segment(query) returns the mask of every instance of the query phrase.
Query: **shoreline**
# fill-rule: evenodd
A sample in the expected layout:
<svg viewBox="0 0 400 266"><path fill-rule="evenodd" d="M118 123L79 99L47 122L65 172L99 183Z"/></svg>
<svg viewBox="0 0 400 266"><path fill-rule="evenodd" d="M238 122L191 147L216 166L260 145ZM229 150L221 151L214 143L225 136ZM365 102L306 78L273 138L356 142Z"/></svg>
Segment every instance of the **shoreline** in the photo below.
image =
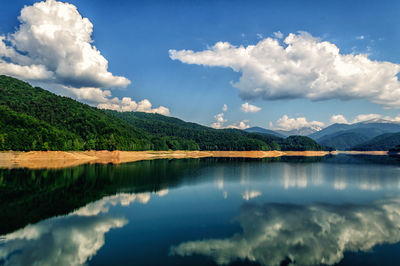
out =
<svg viewBox="0 0 400 266"><path fill-rule="evenodd" d="M97 163L104 164L117 164L147 160L160 159L206 158L208 157L215 158L271 158L285 156L303 156L310 157L342 154L365 155L387 155L388 151L335 151L331 152L325 151L181 151L176 151L32 151L26 152L8 151L0 152L0 168L14 169L17 168L40 169L57 169L76 166L84 164L93 164Z"/></svg>

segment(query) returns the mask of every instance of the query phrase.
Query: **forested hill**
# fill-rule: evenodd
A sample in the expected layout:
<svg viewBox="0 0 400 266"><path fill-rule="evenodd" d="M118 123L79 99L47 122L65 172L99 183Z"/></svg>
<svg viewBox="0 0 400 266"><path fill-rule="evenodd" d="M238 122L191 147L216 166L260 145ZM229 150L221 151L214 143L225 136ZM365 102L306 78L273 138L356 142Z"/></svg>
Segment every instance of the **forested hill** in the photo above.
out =
<svg viewBox="0 0 400 266"><path fill-rule="evenodd" d="M33 87L22 81L6 76L0 76L0 150L94 150L179 150L280 150L320 150L324 148L309 138L294 137L285 139L266 134L249 133L239 130L228 129L218 130L192 123L185 122L179 119L160 115L135 112L118 112L101 110L65 97L58 96L50 92L37 87Z"/></svg>

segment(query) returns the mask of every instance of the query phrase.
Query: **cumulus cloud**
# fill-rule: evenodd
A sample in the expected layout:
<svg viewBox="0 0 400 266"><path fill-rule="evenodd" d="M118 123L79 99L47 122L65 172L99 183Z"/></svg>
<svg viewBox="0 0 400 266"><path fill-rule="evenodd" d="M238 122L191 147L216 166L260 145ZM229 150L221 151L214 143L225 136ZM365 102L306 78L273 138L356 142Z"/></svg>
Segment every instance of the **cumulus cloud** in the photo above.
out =
<svg viewBox="0 0 400 266"><path fill-rule="evenodd" d="M4 57L8 57L12 62L21 66L38 66L46 70L47 74L37 77L40 79L52 81L69 86L80 87L125 87L131 82L124 77L114 75L108 71L108 61L103 57L98 49L93 45L91 37L93 30L93 25L88 18L83 18L74 5L53 0L48 0L44 2L38 2L31 6L24 6L18 19L21 23L17 31L9 35L8 40L12 45L7 47L4 42L4 37L2 40L1 51L6 46L6 54L0 52ZM23 79L28 79L32 76L32 72L27 72L25 76L23 72L19 77ZM4 60L2 64L8 64ZM16 52L20 51L27 55Z"/></svg>
<svg viewBox="0 0 400 266"><path fill-rule="evenodd" d="M348 124L348 122L346 118L342 115L338 114L339 115L332 115L329 121L329 122L333 124L335 123Z"/></svg>
<svg viewBox="0 0 400 266"><path fill-rule="evenodd" d="M254 45L244 46L236 46L226 42L219 42L209 49L197 52L190 50L169 50L170 59L179 60L184 63L208 66L226 67L242 74L239 81L232 83L239 91L241 97L246 100L260 98L270 100L303 98L314 100L341 99L341 100L364 99L389 107L400 107L400 83L397 76L400 70L400 65L385 61L371 61L366 54L342 54L335 44L316 38L305 32L300 32L296 34L290 33L284 40L282 45L277 38L266 38Z"/></svg>
<svg viewBox="0 0 400 266"><path fill-rule="evenodd" d="M249 120L243 120L239 122L231 123L233 124L225 125L225 124L228 120L227 121L224 117L224 113L221 113L214 116L215 122L210 125L212 128L219 129L229 128L236 129L245 129L250 127Z"/></svg>
<svg viewBox="0 0 400 266"><path fill-rule="evenodd" d="M215 121L216 120L215 122L211 124L211 128L212 127L216 129L219 129L224 128L224 124L227 120L224 117L224 113L221 113L214 116Z"/></svg>
<svg viewBox="0 0 400 266"><path fill-rule="evenodd" d="M168 116L170 113L169 109L165 107L161 106L157 108L152 108L152 105L149 100L146 99L139 102L137 102L133 100L129 97L123 97L122 99L114 98L106 101L106 102L100 104L99 103L97 107L101 109L107 109L119 111L123 112L128 111L134 111L152 113L157 113Z"/></svg>
<svg viewBox="0 0 400 266"><path fill-rule="evenodd" d="M228 107L227 104L224 104L222 108L223 113L224 112L228 111Z"/></svg>
<svg viewBox="0 0 400 266"><path fill-rule="evenodd" d="M297 130L303 128L311 128L318 131L322 129L325 125L324 123L317 121L309 121L304 117L290 118L286 115L284 115L284 116L278 119L275 124L271 123L270 124L270 128L289 131L292 130Z"/></svg>
<svg viewBox="0 0 400 266"><path fill-rule="evenodd" d="M103 108L110 105L114 110L119 103L119 110L126 108L122 100L111 99L111 92L103 88L125 87L131 83L126 77L113 75L108 69L108 61L93 44L92 36L93 25L88 18L83 18L74 5L53 0L47 0L23 8L19 17L20 25L16 31L6 36L0 34L0 74L8 75L35 83L39 83L50 89L57 87L59 93L83 100L93 104L102 103ZM145 112L169 113L164 106L156 109L143 108Z"/></svg>
<svg viewBox="0 0 400 266"><path fill-rule="evenodd" d="M170 247L170 255L190 256L195 254L208 256L213 258L219 265L228 264L237 260L247 260L259 263L263 265L281 265L285 261L290 260L291 264L302 265L318 265L323 264L332 265L342 261L345 252L369 251L375 246L381 244L392 244L400 241L400 198L394 198L375 202L368 205L354 204L350 205L316 204L304 205L271 203L262 205L250 204L243 205L238 220L243 230L229 238L221 239L214 239L184 242L177 246Z"/></svg>
<svg viewBox="0 0 400 266"><path fill-rule="evenodd" d="M243 121L233 123L225 127L227 128L240 129L242 130L250 127L249 120L241 120Z"/></svg>
<svg viewBox="0 0 400 266"><path fill-rule="evenodd" d="M261 110L261 108L254 105L252 105L247 102L241 105L241 110L246 113L253 113L257 112Z"/></svg>

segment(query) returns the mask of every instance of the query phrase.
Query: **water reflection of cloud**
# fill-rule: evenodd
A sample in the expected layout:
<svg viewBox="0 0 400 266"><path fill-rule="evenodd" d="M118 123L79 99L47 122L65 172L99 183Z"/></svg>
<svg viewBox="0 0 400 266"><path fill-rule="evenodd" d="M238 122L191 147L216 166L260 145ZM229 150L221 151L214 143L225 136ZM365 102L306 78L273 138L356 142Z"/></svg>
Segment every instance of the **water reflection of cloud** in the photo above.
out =
<svg viewBox="0 0 400 266"><path fill-rule="evenodd" d="M122 206L128 206L137 200L142 204L146 204L150 201L151 197L151 193L147 192L145 193L121 193L111 196L104 197L100 200L90 203L83 207L75 211L74 214L82 216L88 216L97 215L100 213L107 213L110 206L115 206L119 204ZM168 194L168 189L164 189L155 193L157 196L162 197Z"/></svg>
<svg viewBox="0 0 400 266"><path fill-rule="evenodd" d="M292 165L290 164L285 164L283 168L283 185L285 189L288 189L294 187L303 188L307 187L308 182L307 167L303 165L297 164ZM317 177L318 182L321 182Z"/></svg>
<svg viewBox="0 0 400 266"><path fill-rule="evenodd" d="M5 236L0 247L0 261L4 260L4 265L82 265L89 259L94 256L99 249L104 245L104 235L113 228L123 227L128 221L124 218L116 218L101 216L84 216L73 215L55 218L33 225L29 225L24 228Z"/></svg>
<svg viewBox="0 0 400 266"><path fill-rule="evenodd" d="M219 264L227 264L238 259L256 261L264 265L280 265L282 261L289 259L297 265L335 264L343 258L343 253L347 251L367 251L377 244L388 243L395 243L400 241L400 198L382 200L368 205L341 205L319 204L304 205L286 204L266 204L262 206L248 203L243 205L238 220L244 231L236 234L230 238L186 242L171 248L170 254L184 256L198 254L212 257Z"/></svg>
<svg viewBox="0 0 400 266"><path fill-rule="evenodd" d="M3 236L0 243L0 263L3 259L5 265L81 265L94 256L99 249L104 245L104 234L114 228L119 228L124 226L128 221L124 218L117 218L105 216L109 211L110 206L115 206L119 204L122 206L128 206L137 200L142 204L146 204L150 199L152 193L121 193L119 194L105 197L95 202L90 203L68 215L46 220L33 225L29 225L24 228ZM161 197L168 194L168 189L157 191L155 194Z"/></svg>
<svg viewBox="0 0 400 266"><path fill-rule="evenodd" d="M254 198L261 196L263 194L260 191L256 190L245 190L245 192L241 193L243 199L245 199L247 201Z"/></svg>

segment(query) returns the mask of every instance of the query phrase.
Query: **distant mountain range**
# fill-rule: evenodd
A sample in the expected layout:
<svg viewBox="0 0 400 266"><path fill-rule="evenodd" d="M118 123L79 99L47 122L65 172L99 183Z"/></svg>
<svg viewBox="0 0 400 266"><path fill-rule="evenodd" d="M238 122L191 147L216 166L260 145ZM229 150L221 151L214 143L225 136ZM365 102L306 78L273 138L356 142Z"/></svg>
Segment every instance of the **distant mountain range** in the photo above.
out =
<svg viewBox="0 0 400 266"><path fill-rule="evenodd" d="M369 142L370 141L377 137L387 133L395 133L400 132L400 123L379 119L371 120L352 124L334 124L323 129L322 130L309 135L309 137L315 140L322 145L332 147L339 150L382 150L386 150L400 143L388 141L390 138L378 142L381 146L377 144L371 146Z"/></svg>
<svg viewBox="0 0 400 266"><path fill-rule="evenodd" d="M287 130L271 130L260 127L251 127L246 129L243 131L257 133L270 134L282 137L286 137L295 135L302 136L307 136L313 133L317 132L322 129L321 128L311 127L304 127L299 129Z"/></svg>
<svg viewBox="0 0 400 266"><path fill-rule="evenodd" d="M283 138L287 137L288 136L284 134L280 134L280 133L276 131L270 130L260 127L251 127L243 130L246 132L253 133L255 133L268 134Z"/></svg>
<svg viewBox="0 0 400 266"><path fill-rule="evenodd" d="M400 133L400 123L382 119L375 119L352 124L333 124L320 130L307 127L296 130L289 131L277 130L270 130L259 127L255 127L247 129L248 132L255 132L271 134L282 137L286 137L292 135L304 135L313 139L323 146L333 148L339 150L388 150L400 144L400 139L397 135L392 133Z"/></svg>

